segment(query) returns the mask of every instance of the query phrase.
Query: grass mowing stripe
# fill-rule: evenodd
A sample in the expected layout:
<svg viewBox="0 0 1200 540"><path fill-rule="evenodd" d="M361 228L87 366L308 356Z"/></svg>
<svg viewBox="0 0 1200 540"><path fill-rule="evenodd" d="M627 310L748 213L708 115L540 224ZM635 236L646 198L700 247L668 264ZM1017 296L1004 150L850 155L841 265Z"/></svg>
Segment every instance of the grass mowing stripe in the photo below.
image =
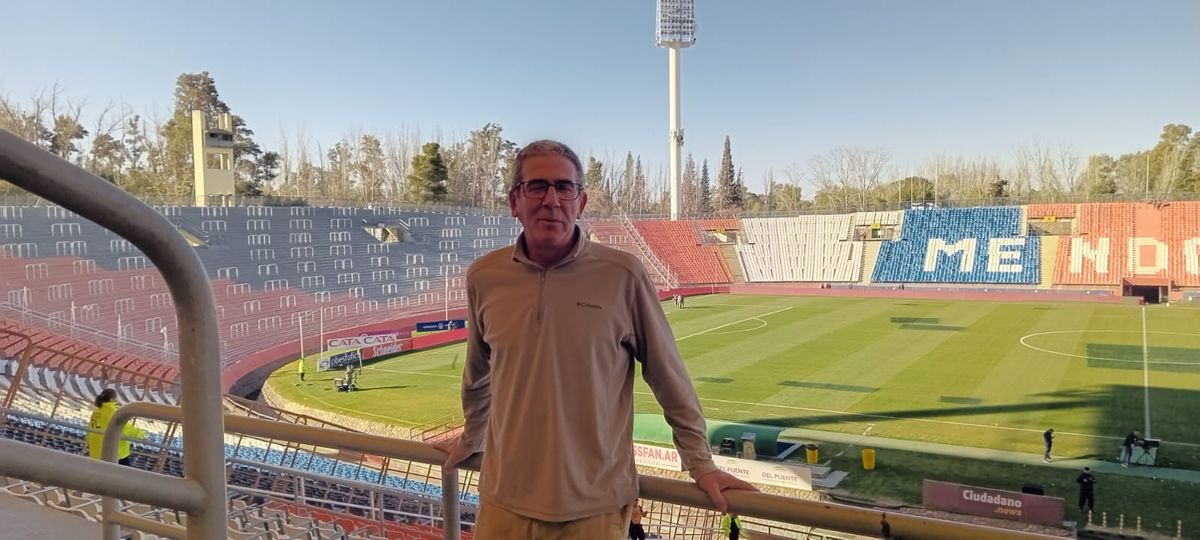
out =
<svg viewBox="0 0 1200 540"><path fill-rule="evenodd" d="M1146 307L1142 306L1141 312L1142 332L1143 360L1143 377L1144 399L1145 423L1145 437L1151 438L1150 408L1149 372L1148 357L1148 345L1146 315Z"/></svg>
<svg viewBox="0 0 1200 540"><path fill-rule="evenodd" d="M917 418L909 418L887 415L794 406L777 404L748 402L715 398L700 397L700 401L710 401L735 405L743 405L780 408L784 409L805 411L826 414L837 414L868 418L920 422L997 430L1015 431L1040 434L1044 430L1038 429L1007 426L998 426L965 422ZM1122 440L1124 436L1110 436L1071 432L1061 432L1056 430L1056 434L1108 440ZM1172 445L1195 447L1200 447L1200 443L1191 443L1172 441ZM653 393L645 392L634 392L639 395L653 397Z"/></svg>

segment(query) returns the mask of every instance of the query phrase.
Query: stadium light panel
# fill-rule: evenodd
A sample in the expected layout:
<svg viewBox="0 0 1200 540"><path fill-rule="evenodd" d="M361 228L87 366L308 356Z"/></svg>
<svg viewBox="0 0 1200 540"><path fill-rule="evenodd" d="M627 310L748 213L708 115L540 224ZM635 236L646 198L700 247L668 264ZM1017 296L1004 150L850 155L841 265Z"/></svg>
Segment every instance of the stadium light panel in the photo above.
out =
<svg viewBox="0 0 1200 540"><path fill-rule="evenodd" d="M695 44L694 0L657 0L656 45L660 47L675 48L686 48Z"/></svg>

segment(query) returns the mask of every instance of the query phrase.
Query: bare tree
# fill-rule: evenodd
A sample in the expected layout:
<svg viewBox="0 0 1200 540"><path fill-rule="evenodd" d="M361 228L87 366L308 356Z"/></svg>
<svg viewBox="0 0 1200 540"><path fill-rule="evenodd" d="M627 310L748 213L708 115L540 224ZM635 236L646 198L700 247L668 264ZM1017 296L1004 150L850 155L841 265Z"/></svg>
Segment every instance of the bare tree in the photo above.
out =
<svg viewBox="0 0 1200 540"><path fill-rule="evenodd" d="M867 208L869 196L881 183L890 158L889 153L882 149L866 149L855 147L838 147L825 154L816 156L810 160L809 166L810 176L819 193L824 193L835 206L841 208L856 205L861 208Z"/></svg>

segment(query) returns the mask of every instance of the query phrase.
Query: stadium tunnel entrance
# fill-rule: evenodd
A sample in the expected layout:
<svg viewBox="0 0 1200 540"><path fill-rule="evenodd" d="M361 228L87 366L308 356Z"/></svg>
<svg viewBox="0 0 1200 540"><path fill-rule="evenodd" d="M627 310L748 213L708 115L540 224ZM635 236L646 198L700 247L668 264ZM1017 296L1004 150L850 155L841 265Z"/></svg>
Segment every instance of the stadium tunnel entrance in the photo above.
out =
<svg viewBox="0 0 1200 540"><path fill-rule="evenodd" d="M1122 296L1129 297L1137 297L1141 298L1143 303L1148 304L1156 304L1161 303L1169 298L1168 294L1170 285L1170 280L1166 278L1140 277L1130 277L1124 279L1122 283Z"/></svg>

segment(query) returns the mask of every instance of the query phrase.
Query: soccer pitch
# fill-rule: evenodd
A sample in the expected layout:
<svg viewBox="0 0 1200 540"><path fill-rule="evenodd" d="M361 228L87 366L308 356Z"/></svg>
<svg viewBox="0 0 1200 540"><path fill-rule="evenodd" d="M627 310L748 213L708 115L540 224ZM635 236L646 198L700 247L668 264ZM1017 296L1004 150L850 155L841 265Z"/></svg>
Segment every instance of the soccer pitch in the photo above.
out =
<svg viewBox="0 0 1200 540"><path fill-rule="evenodd" d="M1158 464L1188 467L1200 466L1200 430L1190 422L1200 414L1200 309L1176 306L1134 306L1069 302L979 302L893 299L718 295L690 298L682 311L665 302L664 307L708 418L941 443L1041 454L1043 430L1056 428L1055 456L1115 459L1121 438L1133 428L1165 440ZM365 366L361 392L335 393L331 380L340 372L313 373L311 359L307 382L298 381L293 363L272 375L269 382L283 397L306 405L381 422L418 425L456 414L464 344L402 355ZM659 411L648 389L639 379L634 409L640 412Z"/></svg>

